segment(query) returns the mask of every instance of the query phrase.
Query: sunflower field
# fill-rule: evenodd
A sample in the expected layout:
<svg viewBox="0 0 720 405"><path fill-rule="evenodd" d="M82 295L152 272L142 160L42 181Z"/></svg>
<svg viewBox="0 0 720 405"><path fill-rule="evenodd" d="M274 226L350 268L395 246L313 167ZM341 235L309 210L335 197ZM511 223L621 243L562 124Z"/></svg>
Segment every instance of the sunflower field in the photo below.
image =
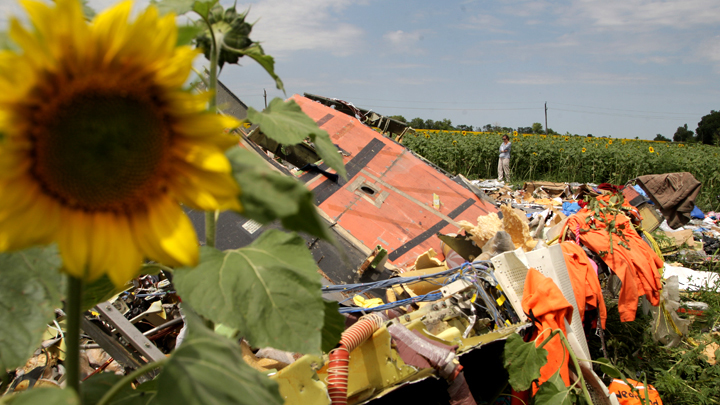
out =
<svg viewBox="0 0 720 405"><path fill-rule="evenodd" d="M512 151L510 164L513 181L541 180L563 182L581 182L624 184L629 180L642 175L686 171L691 173L704 185L696 203L704 210L717 210L720 206L716 197L720 192L720 150L715 146L626 139L601 138L577 136L522 134L512 133L511 137ZM498 148L502 141L500 133L427 130L417 130L403 137L403 144L445 170L454 174L462 174L471 179L497 178Z"/></svg>

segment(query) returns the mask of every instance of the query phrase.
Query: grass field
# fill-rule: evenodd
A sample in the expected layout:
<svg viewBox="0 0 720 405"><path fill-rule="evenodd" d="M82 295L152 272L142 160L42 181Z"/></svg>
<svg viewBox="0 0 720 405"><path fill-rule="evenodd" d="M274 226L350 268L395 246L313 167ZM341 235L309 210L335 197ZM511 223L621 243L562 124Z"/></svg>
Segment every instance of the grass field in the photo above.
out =
<svg viewBox="0 0 720 405"><path fill-rule="evenodd" d="M688 171L704 185L695 203L705 212L720 209L720 203L717 197L720 193L720 149L714 146L691 143L687 144L639 140L554 135L510 134L512 145L511 169L513 181L543 180L562 182L584 182L622 184L641 175ZM460 173L471 179L497 178L498 149L501 142L501 134L480 132L417 130L404 136L403 144L445 170L454 174Z"/></svg>

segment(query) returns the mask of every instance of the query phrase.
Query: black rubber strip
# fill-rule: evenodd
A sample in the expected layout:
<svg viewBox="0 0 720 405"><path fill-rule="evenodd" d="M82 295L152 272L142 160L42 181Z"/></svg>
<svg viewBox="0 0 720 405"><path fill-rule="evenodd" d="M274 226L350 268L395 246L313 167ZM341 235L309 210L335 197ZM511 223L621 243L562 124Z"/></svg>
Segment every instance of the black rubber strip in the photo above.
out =
<svg viewBox="0 0 720 405"><path fill-rule="evenodd" d="M394 261L438 232L444 228L449 223L442 219L441 221L406 243L390 253L389 253L388 258L390 261ZM475 203L477 199L470 198L448 214L448 217L454 219L463 212Z"/></svg>
<svg viewBox="0 0 720 405"><path fill-rule="evenodd" d="M378 139L373 139L345 165L347 174L347 179L350 180L358 174L380 151L386 144ZM348 183L341 178L336 182L327 179L313 190L315 195L315 204L318 206L328 199L344 185Z"/></svg>
<svg viewBox="0 0 720 405"><path fill-rule="evenodd" d="M326 115L316 122L318 126L321 126L326 123L333 118L334 118L334 115L332 114L328 114Z"/></svg>
<svg viewBox="0 0 720 405"><path fill-rule="evenodd" d="M318 172L314 170L309 170L304 173L298 178L301 182L306 183L315 178L318 174ZM317 167L320 169L325 170L329 169L329 166L328 166L324 163Z"/></svg>

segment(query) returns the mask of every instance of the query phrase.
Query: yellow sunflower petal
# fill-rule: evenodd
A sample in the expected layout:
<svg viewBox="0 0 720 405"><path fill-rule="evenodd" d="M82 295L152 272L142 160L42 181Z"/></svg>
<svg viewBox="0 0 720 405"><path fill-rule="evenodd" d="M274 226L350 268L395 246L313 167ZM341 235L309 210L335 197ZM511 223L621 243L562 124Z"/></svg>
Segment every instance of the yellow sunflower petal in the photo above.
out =
<svg viewBox="0 0 720 405"><path fill-rule="evenodd" d="M14 178L9 180L0 181L0 207L0 220L8 216L14 215L15 211L20 210L25 211L28 206L35 200L40 197L39 187L35 183L31 182L24 178Z"/></svg>
<svg viewBox="0 0 720 405"><path fill-rule="evenodd" d="M192 68L192 64L195 57L199 55L200 51L187 46L178 48L175 54L164 66L161 66L157 74L157 79L166 86L179 87L184 84Z"/></svg>
<svg viewBox="0 0 720 405"><path fill-rule="evenodd" d="M28 205L16 210L10 215L5 216L0 221L0 251L5 250L17 250L29 246L45 244L51 243L59 226L60 215L58 206L49 202L47 198L42 196L37 196Z"/></svg>
<svg viewBox="0 0 720 405"><path fill-rule="evenodd" d="M114 285L121 286L136 276L138 273L143 260L143 256L141 251L135 242L130 224L127 218L123 216L117 216L113 218L113 233L110 237L111 246L111 250L108 254L110 261L108 269L108 275Z"/></svg>
<svg viewBox="0 0 720 405"><path fill-rule="evenodd" d="M88 273L86 281L90 282L102 276L107 270L111 262L115 258L110 256L113 246L113 237L116 231L114 228L113 218L114 214L103 212L93 214L90 219L91 221L90 231L91 235L90 239L85 242L90 244Z"/></svg>
<svg viewBox="0 0 720 405"><path fill-rule="evenodd" d="M242 208L237 197L240 192L239 187L235 184L230 183L231 180L226 180L226 176L213 176L218 178L210 180L219 188L225 183L226 189L222 190L223 194L217 193L213 190L209 190L203 186L203 177L195 176L179 176L172 178L170 184L171 192L185 205L191 208L204 211L209 211L217 209L222 210L232 210L241 212Z"/></svg>
<svg viewBox="0 0 720 405"><path fill-rule="evenodd" d="M195 265L198 260L198 249L197 238L192 224L179 205L168 198L162 198L153 205L149 207L146 213L134 215L132 219L132 229L136 240L146 256L154 260L170 266L184 266Z"/></svg>
<svg viewBox="0 0 720 405"><path fill-rule="evenodd" d="M76 69L84 60L89 48L87 45L90 31L85 19L80 2L76 0L56 0L56 8L49 10L53 15L51 23L47 28L50 36L44 38L49 44L54 56L59 59L62 58L65 62L69 62L66 66Z"/></svg>
<svg viewBox="0 0 720 405"><path fill-rule="evenodd" d="M208 172L201 170L196 167L184 162L178 162L175 166L182 175L175 177L188 182L184 184L192 184L192 190L200 191L210 193L218 205L216 208L222 210L230 209L237 210L241 210L237 198L240 193L240 188L236 181L228 174ZM192 205L200 202L181 200L185 203ZM204 210L209 210L213 208L201 208ZM178 188L174 187L173 191Z"/></svg>
<svg viewBox="0 0 720 405"><path fill-rule="evenodd" d="M187 115L179 117L178 121L173 125L173 129L179 133L189 138L202 137L213 137L223 133L227 127L225 125L237 122L226 116L221 116L207 112L209 113Z"/></svg>
<svg viewBox="0 0 720 405"><path fill-rule="evenodd" d="M50 55L48 49L44 46L28 31L23 28L17 20L13 19L12 18L9 33L10 36L15 43L24 50L24 54L34 67L39 68L45 68L48 64L48 59Z"/></svg>
<svg viewBox="0 0 720 405"><path fill-rule="evenodd" d="M84 212L67 209L62 209L61 225L57 241L63 261L64 268L66 272L75 277L84 278L86 274L89 261L90 251L90 245L89 241L91 236L92 218Z"/></svg>
<svg viewBox="0 0 720 405"><path fill-rule="evenodd" d="M202 170L221 173L231 173L231 168L230 163L220 148L212 146L201 145L195 142L190 142L179 139L173 146L173 155L178 158L197 167Z"/></svg>
<svg viewBox="0 0 720 405"><path fill-rule="evenodd" d="M127 30L127 23L132 7L132 1L125 1L120 3L116 6L101 13L96 17L93 23L92 30L96 37L97 45L103 48L104 53L102 63L106 64L110 62L115 58L126 42Z"/></svg>

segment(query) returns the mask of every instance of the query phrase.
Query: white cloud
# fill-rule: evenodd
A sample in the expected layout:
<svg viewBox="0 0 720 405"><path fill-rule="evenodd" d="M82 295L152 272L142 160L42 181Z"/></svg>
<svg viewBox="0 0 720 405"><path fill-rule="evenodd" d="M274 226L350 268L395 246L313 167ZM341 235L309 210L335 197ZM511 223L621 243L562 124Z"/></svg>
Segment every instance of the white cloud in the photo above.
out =
<svg viewBox="0 0 720 405"><path fill-rule="evenodd" d="M420 47L420 43L424 38L425 32L420 30L410 32L406 32L401 30L386 32L383 37L389 44L392 49L397 52L413 54L425 54L425 50Z"/></svg>
<svg viewBox="0 0 720 405"><path fill-rule="evenodd" d="M363 30L354 25L342 21L341 12L348 7L358 3L347 0L261 0L252 4L241 4L237 7L239 11L250 7L248 18L250 22L259 21L253 28L252 39L261 42L268 53L281 58L285 54L295 51L328 51L338 56L350 55L362 47L364 34ZM233 4L223 0L223 4L228 3Z"/></svg>
<svg viewBox="0 0 720 405"><path fill-rule="evenodd" d="M505 21L502 19L490 14L478 14L470 17L458 26L459 28L467 30L476 30L497 33L512 33L512 30L504 29Z"/></svg>
<svg viewBox="0 0 720 405"><path fill-rule="evenodd" d="M588 19L592 21L595 26L636 32L666 27L678 29L695 29L699 25L715 25L720 23L720 2L713 0L668 0L664 1L642 0L586 0L573 2L565 17L570 20L577 18Z"/></svg>
<svg viewBox="0 0 720 405"><path fill-rule="evenodd" d="M550 85L567 84L620 85L646 84L650 81L647 77L636 75L619 75L610 73L598 72L577 72L579 73L563 74L564 75L554 74L532 73L504 79L498 80L498 83L504 84L527 85Z"/></svg>

